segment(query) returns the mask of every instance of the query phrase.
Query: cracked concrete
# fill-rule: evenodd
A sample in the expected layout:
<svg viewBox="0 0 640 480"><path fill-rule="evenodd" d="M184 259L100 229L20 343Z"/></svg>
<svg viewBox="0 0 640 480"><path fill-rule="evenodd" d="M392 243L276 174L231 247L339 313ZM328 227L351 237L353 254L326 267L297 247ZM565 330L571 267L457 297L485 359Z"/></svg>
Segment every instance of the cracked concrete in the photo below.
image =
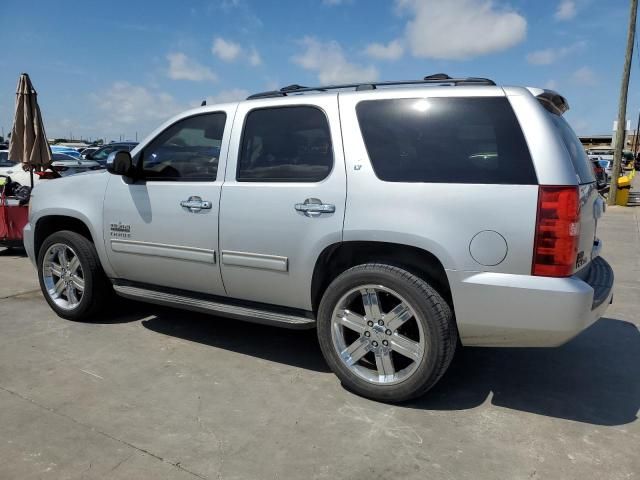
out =
<svg viewBox="0 0 640 480"><path fill-rule="evenodd" d="M115 313L93 324L69 322L54 316L38 292L35 274L25 257L0 251L0 327L0 479L132 479L267 479L404 478L426 479L635 478L640 470L640 427L637 416L640 405L640 232L637 227L640 211L618 207L609 209L600 227L605 257L613 264L617 279L614 303L603 318L573 341L558 349L463 349L443 381L423 399L397 407L364 400L345 391L327 370L312 332L289 331L128 302L119 303Z"/></svg>

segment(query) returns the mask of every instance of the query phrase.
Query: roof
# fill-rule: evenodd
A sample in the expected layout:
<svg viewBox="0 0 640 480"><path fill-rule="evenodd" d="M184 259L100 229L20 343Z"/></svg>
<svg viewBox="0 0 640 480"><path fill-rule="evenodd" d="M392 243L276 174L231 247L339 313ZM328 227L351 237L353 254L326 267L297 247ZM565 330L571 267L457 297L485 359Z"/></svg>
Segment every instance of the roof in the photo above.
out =
<svg viewBox="0 0 640 480"><path fill-rule="evenodd" d="M265 98L284 97L292 94L296 94L326 92L330 90L344 90L367 91L388 87L414 85L448 85L458 86L469 85L478 86L480 85L493 86L497 85L492 79L477 77L453 78L445 74L441 73L427 76L422 79L414 80L407 80L376 82L369 82L329 85L324 86L308 87L295 84L290 85L277 90L256 93L247 97L247 100Z"/></svg>

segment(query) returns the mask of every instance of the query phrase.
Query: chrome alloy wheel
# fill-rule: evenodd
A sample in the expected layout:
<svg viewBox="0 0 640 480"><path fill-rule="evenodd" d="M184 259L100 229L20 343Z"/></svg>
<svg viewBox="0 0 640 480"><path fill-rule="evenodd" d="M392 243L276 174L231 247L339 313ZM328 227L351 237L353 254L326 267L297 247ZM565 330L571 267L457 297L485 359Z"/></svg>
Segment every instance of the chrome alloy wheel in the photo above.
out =
<svg viewBox="0 0 640 480"><path fill-rule="evenodd" d="M42 268L42 275L44 284L48 295L55 303L59 307L66 310L71 310L77 307L81 302L84 292L85 285L84 274L79 258L73 249L67 245L61 243L57 243L50 246L45 253Z"/></svg>
<svg viewBox="0 0 640 480"><path fill-rule="evenodd" d="M395 291L380 285L364 285L351 290L341 297L332 313L331 330L333 344L342 361L354 374L370 383L388 385L399 383L411 376L419 365L425 353L426 343L422 325L410 304Z"/></svg>

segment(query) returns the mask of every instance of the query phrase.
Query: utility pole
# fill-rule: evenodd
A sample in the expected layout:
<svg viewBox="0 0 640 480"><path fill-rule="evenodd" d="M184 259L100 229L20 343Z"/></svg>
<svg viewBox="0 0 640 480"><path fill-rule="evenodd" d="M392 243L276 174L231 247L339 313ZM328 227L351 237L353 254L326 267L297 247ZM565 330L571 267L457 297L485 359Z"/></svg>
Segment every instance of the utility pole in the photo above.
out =
<svg viewBox="0 0 640 480"><path fill-rule="evenodd" d="M630 12L627 42L624 65L622 80L619 99L619 105L617 127L615 136L614 157L610 190L608 195L607 204L611 206L616 204L617 182L621 170L622 154L625 140L626 114L626 110L630 72L634 45L637 11L638 0L630 0Z"/></svg>

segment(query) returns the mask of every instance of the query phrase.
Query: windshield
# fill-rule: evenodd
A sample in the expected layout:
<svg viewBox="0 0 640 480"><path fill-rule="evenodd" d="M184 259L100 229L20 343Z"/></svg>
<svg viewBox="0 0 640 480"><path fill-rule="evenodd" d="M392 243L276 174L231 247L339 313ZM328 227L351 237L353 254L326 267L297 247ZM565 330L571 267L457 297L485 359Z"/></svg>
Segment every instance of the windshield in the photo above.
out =
<svg viewBox="0 0 640 480"><path fill-rule="evenodd" d="M53 161L73 161L77 163L78 159L64 153L53 153Z"/></svg>
<svg viewBox="0 0 640 480"><path fill-rule="evenodd" d="M106 159L111 152L115 150L115 147L106 147L102 149L92 153L91 156L93 160L101 160Z"/></svg>

